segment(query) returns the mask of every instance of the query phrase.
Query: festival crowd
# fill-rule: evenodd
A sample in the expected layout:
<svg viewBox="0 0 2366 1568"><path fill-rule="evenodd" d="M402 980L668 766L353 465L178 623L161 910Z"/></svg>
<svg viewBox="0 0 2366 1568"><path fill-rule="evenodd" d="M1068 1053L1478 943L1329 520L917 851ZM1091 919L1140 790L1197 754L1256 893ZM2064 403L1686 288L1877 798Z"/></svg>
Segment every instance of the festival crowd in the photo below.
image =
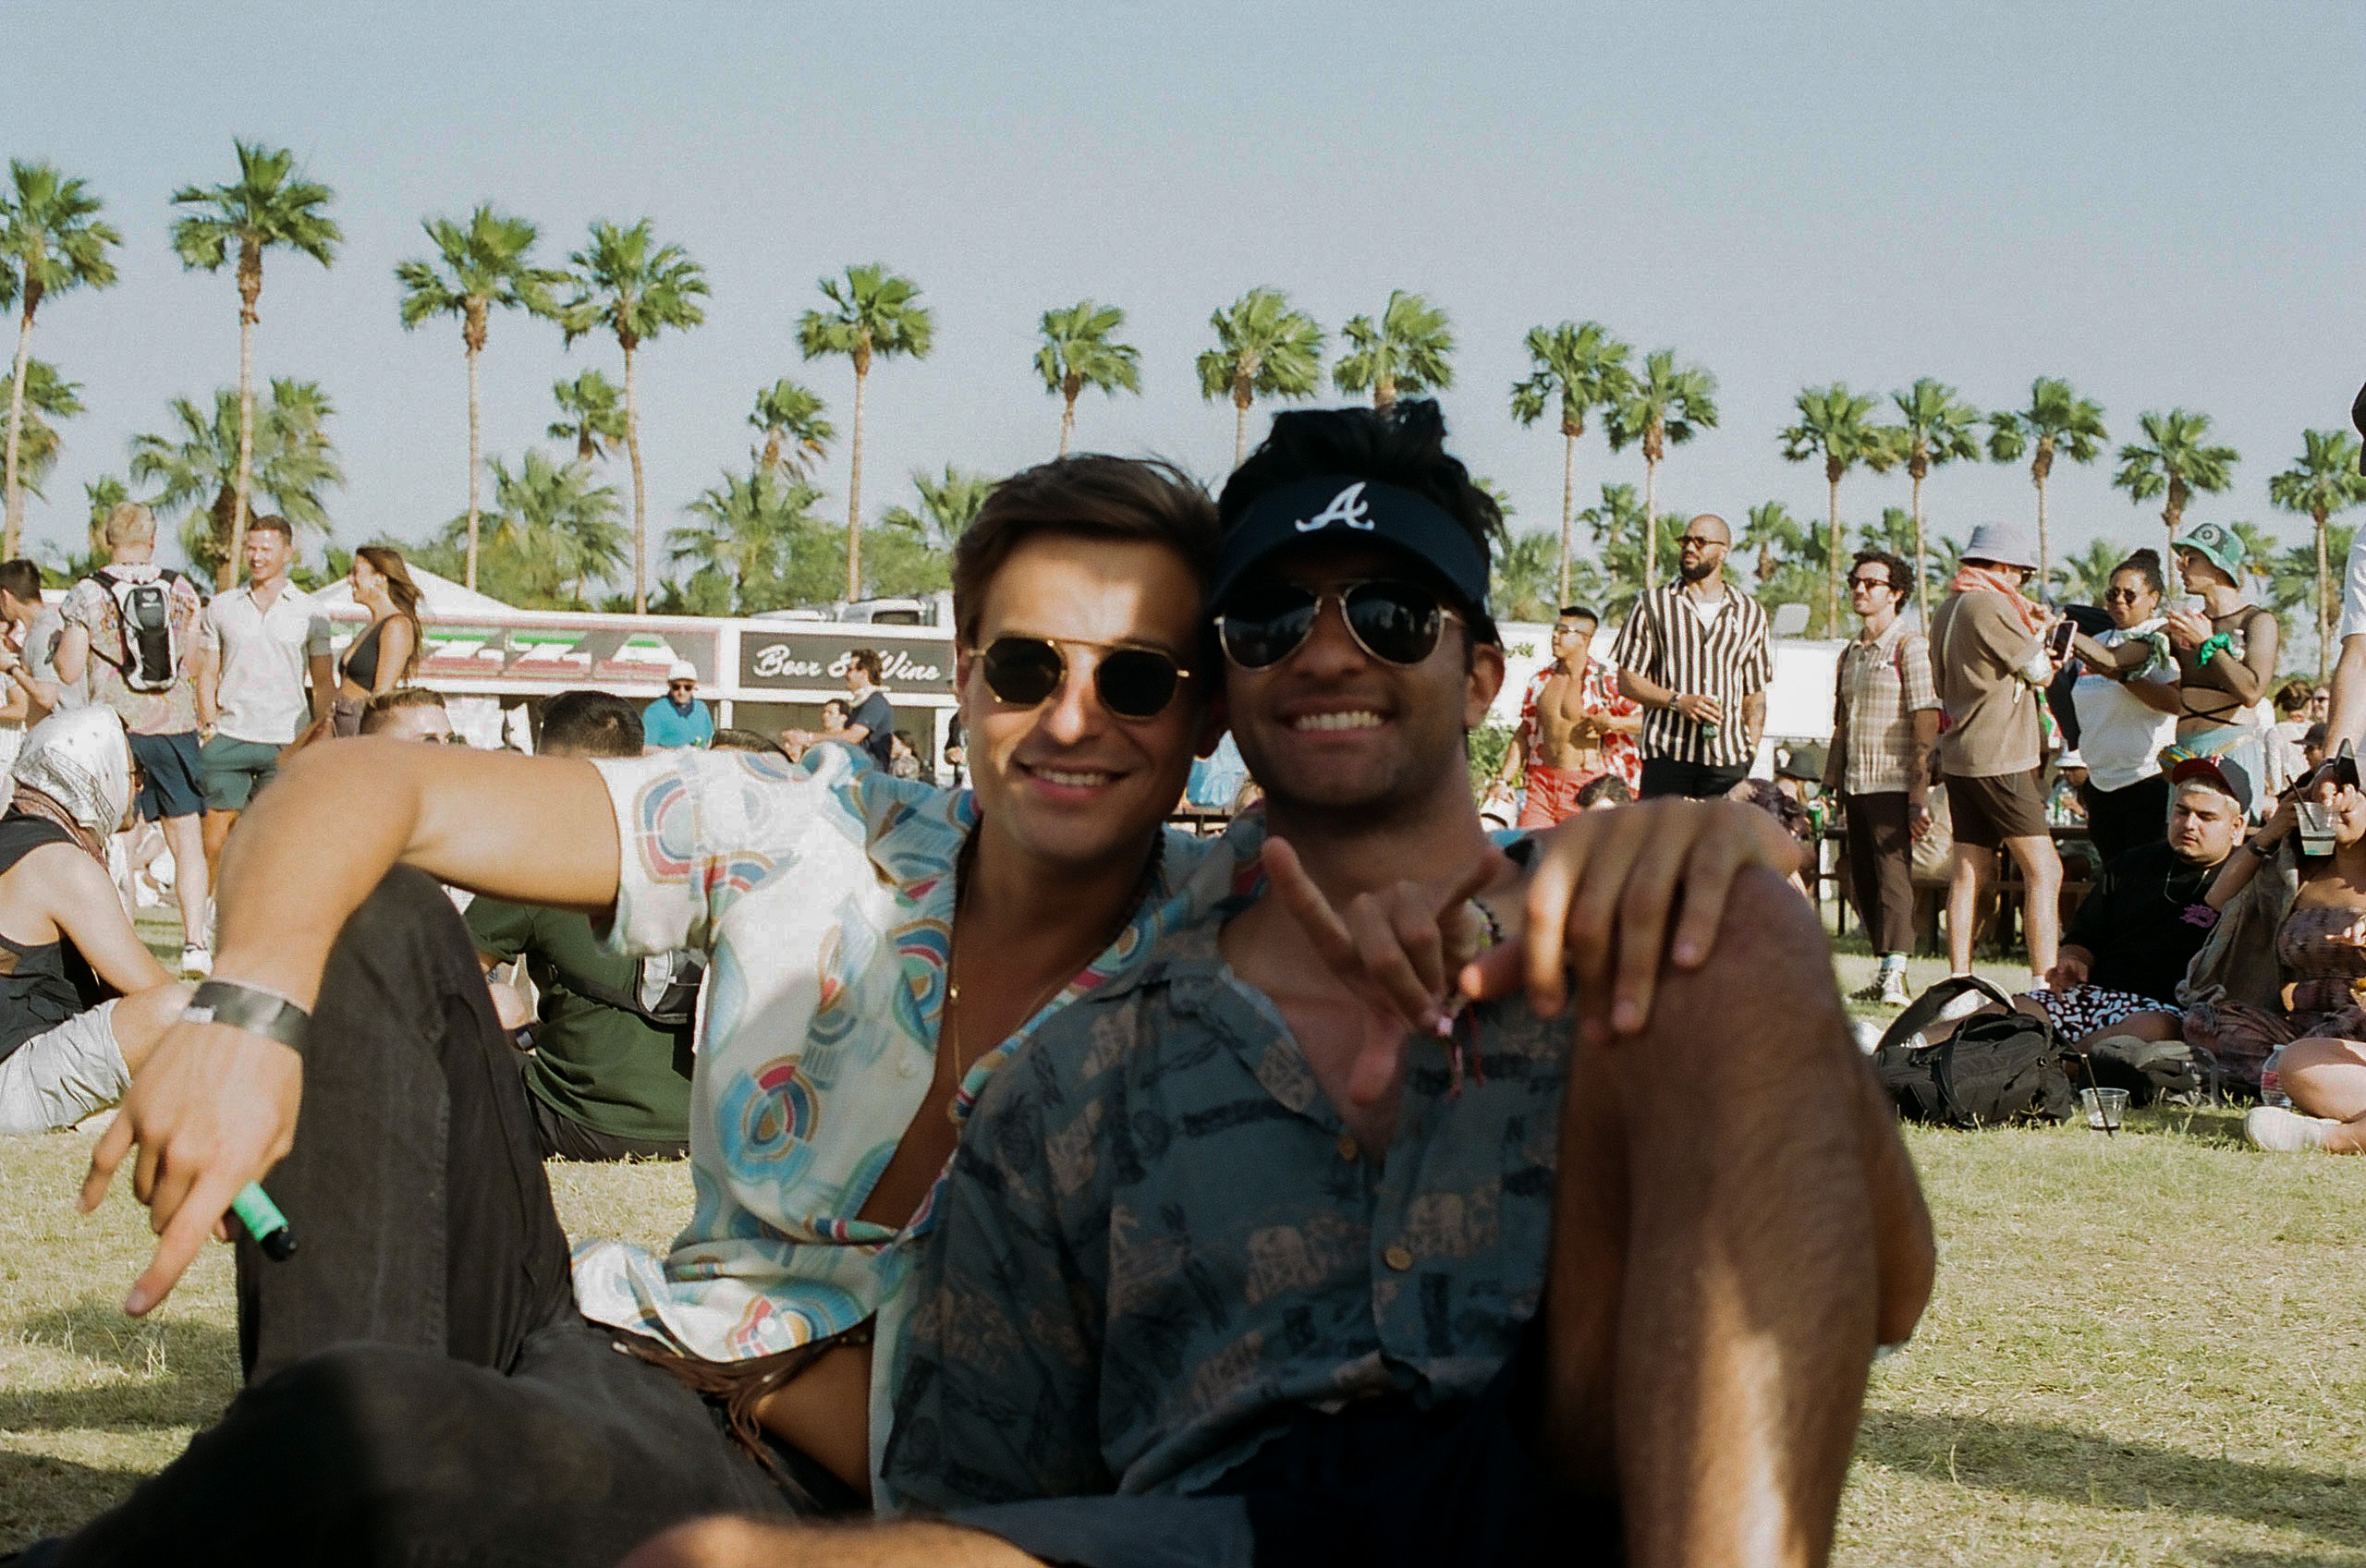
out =
<svg viewBox="0 0 2366 1568"><path fill-rule="evenodd" d="M1731 530L1711 514L1685 525L1677 580L1642 595L1597 663L1592 612L1564 610L1502 770L1474 790L1468 748L1506 675L1488 594L1501 514L1447 446L1434 403L1285 414L1214 498L1163 463L1067 456L1003 480L954 554L959 789L927 777L868 655L813 733L718 730L686 664L645 708L589 689L543 703L533 756L466 748L417 670L420 596L397 551L357 552L351 588L372 619L338 659L277 517L249 531L246 585L212 599L154 562L154 518L128 504L106 525L111 563L48 608L30 562L0 565L16 793L0 832L0 1129L61 1128L117 1101L81 1197L125 1174L159 1235L126 1310L152 1311L213 1234L234 1240L244 1389L219 1422L121 1505L21 1561L1170 1562L1821 1561L1828 1550L1871 1359L1910 1336L1933 1282L1932 1233L1888 1101L1848 1031L1819 918L1800 893L1829 820L1881 967L1868 1001L1904 1003L1918 853L1944 833L1949 963L1963 973L2005 857L2020 872L2031 1010L2067 1039L2190 1051L2265 1100L2250 1125L2266 1148L2366 1148L2366 802L2349 750L2308 759L2311 688L2275 694L2276 621L2245 596L2240 543L2208 523L2175 541L2177 599L2151 551L2130 555L2098 612L2043 608L2018 529L1980 528L1926 633L1909 624L1910 569L1880 552L1855 561L1832 743L1754 781L1774 670L1767 615L1724 575ZM562 1232L543 1161L688 1159L697 1199L667 1251ZM140 823L160 824L184 925L177 974L135 936ZM1226 744L1258 802L1211 836L1166 825L1189 778ZM2047 781L2079 766L2076 806L2103 860L2066 933ZM300 1245L269 1249L226 1210L259 1178Z"/></svg>

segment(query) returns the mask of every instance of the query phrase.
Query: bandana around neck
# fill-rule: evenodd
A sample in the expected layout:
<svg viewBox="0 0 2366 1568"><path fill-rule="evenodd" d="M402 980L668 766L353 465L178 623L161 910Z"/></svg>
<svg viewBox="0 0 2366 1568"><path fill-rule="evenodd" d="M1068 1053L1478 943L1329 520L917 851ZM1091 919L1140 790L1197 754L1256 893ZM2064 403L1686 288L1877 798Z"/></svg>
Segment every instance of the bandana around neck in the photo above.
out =
<svg viewBox="0 0 2366 1568"><path fill-rule="evenodd" d="M1998 592L2006 599L2026 630L2035 634L2045 625L2048 618L2045 609L2024 597L2014 575L2003 567L1966 563L1961 565L1950 584L1950 590L1957 593L1982 590Z"/></svg>

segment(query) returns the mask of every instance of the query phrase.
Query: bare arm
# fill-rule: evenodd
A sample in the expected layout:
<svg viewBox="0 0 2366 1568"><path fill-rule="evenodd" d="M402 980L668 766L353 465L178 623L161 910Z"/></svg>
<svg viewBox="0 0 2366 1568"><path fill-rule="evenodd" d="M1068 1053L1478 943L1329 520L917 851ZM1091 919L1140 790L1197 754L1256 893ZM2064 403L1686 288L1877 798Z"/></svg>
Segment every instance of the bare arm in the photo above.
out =
<svg viewBox="0 0 2366 1568"><path fill-rule="evenodd" d="M223 857L215 978L262 988L311 1008L333 939L390 868L408 863L450 883L518 902L598 912L616 901L620 851L614 813L600 773L588 762L364 738L333 742L302 751L247 813L251 827L234 835ZM302 1082L298 1054L273 1039L225 1026L181 1021L163 1037L94 1155L82 1202L93 1207L130 1147L140 1148L134 1186L161 1236L155 1258L126 1300L127 1311L144 1313L169 1292L242 1185L262 1175L290 1148Z"/></svg>
<svg viewBox="0 0 2366 1568"><path fill-rule="evenodd" d="M316 723L325 721L331 713L337 687L337 680L332 657L325 652L311 654L308 660L312 713Z"/></svg>
<svg viewBox="0 0 2366 1568"><path fill-rule="evenodd" d="M2172 716L2182 716L2183 707L2180 685L2175 680L2130 679L2124 683L2126 690L2145 706Z"/></svg>
<svg viewBox="0 0 2366 1568"><path fill-rule="evenodd" d="M1765 692L1762 689L1750 693L1742 699L1743 723L1753 756L1762 739L1765 723L1767 702Z"/></svg>
<svg viewBox="0 0 2366 1568"><path fill-rule="evenodd" d="M850 746L859 746L868 738L871 733L869 726L859 723L849 723L838 732L821 735L816 738L833 741Z"/></svg>
<svg viewBox="0 0 2366 1568"><path fill-rule="evenodd" d="M2257 876L2266 858L2239 845L2222 867L2203 899L2212 908L2222 910ZM2253 836L2253 841L2272 852L2297 825L2297 814L2292 800L2286 800Z"/></svg>
<svg viewBox="0 0 2366 1568"><path fill-rule="evenodd" d="M2328 754L2337 752L2340 742L2347 739L2366 749L2366 633L2343 638L2331 685L2331 700L2326 735Z"/></svg>
<svg viewBox="0 0 2366 1568"><path fill-rule="evenodd" d="M2141 638L2126 642L2114 647L2106 647L2082 632L2074 633L2071 645L2073 652L2098 675L2118 675L2141 668L2153 657L2151 646Z"/></svg>
<svg viewBox="0 0 2366 1568"><path fill-rule="evenodd" d="M57 647L54 662L60 680L67 687L78 686L85 679L90 653L90 634L87 627L69 622L65 627Z"/></svg>
<svg viewBox="0 0 2366 1568"><path fill-rule="evenodd" d="M49 918L104 983L127 996L167 983L172 978L140 940L126 917L118 892L99 862L72 844L46 845L27 856L26 864L38 866Z"/></svg>
<svg viewBox="0 0 2366 1568"><path fill-rule="evenodd" d="M2228 662L2222 652L2211 665L2225 682L2226 689L2247 707L2263 699L2275 679L2280 633L2275 615L2264 611L2248 617L2245 623L2245 655L2239 662Z"/></svg>
<svg viewBox="0 0 2366 1568"><path fill-rule="evenodd" d="M403 679L416 645L409 621L402 616L392 616L380 636L379 656L370 694L374 697L395 688Z"/></svg>
<svg viewBox="0 0 2366 1568"><path fill-rule="evenodd" d="M211 728L219 718L218 687L220 670L220 657L216 647L207 646L196 650L190 656L190 671L193 682L197 714L201 728Z"/></svg>
<svg viewBox="0 0 2366 1568"><path fill-rule="evenodd" d="M1662 686L1639 672L1622 667L1618 672L1617 682L1622 694L1648 710L1666 708L1672 704L1677 694L1670 688Z"/></svg>

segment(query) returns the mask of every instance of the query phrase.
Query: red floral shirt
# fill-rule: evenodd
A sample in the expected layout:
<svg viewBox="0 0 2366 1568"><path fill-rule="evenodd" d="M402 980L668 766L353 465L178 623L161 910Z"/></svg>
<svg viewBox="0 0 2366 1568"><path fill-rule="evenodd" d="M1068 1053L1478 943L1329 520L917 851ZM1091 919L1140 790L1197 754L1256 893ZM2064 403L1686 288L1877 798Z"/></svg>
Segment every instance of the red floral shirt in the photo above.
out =
<svg viewBox="0 0 2366 1568"><path fill-rule="evenodd" d="M1617 689L1613 672L1606 664L1589 659L1581 678L1580 698L1582 711L1588 714L1625 719L1641 714L1641 706ZM1636 735L1614 731L1600 736L1600 748L1610 772L1620 775L1632 794L1640 795L1641 757ZM1523 693L1517 735L1525 756L1538 736L1537 705L1544 687L1555 675L1556 665L1547 662L1530 677Z"/></svg>

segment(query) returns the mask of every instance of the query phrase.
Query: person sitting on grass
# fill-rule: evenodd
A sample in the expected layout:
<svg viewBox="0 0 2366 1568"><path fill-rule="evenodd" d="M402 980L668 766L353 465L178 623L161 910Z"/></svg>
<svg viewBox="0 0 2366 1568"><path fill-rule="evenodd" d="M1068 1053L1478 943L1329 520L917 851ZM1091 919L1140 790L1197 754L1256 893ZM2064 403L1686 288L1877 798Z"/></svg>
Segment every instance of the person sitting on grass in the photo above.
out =
<svg viewBox="0 0 2366 1568"><path fill-rule="evenodd" d="M2149 1041L2177 1039L2182 1032L2182 1009L2176 998L2189 966L2218 920L2210 894L2219 872L2240 842L2252 800L2250 778L2233 759L2189 759L2170 770L2171 800L2165 840L2131 847L2104 869L2070 924L2046 988L2022 998L2048 1018L2062 1039L2082 1050L2106 1035L2128 1035Z"/></svg>
<svg viewBox="0 0 2366 1568"><path fill-rule="evenodd" d="M512 1033L531 1027L531 1050L519 1059L543 1156L587 1161L686 1157L692 1051L691 1015L703 968L695 954L675 952L636 959L608 952L586 914L480 895L469 904L464 917L484 968L522 960L540 994L538 1009L530 1009L517 989L496 984L492 991L500 1023ZM642 756L645 732L632 704L608 692L575 689L554 696L543 705L538 752L544 757L631 759Z"/></svg>
<svg viewBox="0 0 2366 1568"><path fill-rule="evenodd" d="M125 826L137 797L136 773L124 726L111 708L91 707L56 713L30 729L14 769L14 795L0 825L0 1133L25 1134L67 1127L119 1099L165 1028L178 1018L189 998L135 934L105 867L107 839Z"/></svg>
<svg viewBox="0 0 2366 1568"><path fill-rule="evenodd" d="M1051 1021L987 1087L943 1194L938 1245L923 1262L884 1475L901 1502L946 1515L850 1537L712 1521L650 1546L636 1562L1524 1562L1623 1553L1640 1562L1816 1562L1827 1552L1871 1357L1911 1330L1931 1285L1930 1232L1893 1118L1852 1044L1813 912L1761 869L1735 881L1722 915L1688 905L1675 950L1716 948L1702 968L1665 973L1648 1024L1620 1014L1603 966L1578 966L1588 1022L1556 1020L1566 990L1560 912L1543 913L1480 829L1466 748L1505 672L1485 596L1498 510L1444 448L1435 404L1401 401L1390 409L1285 413L1223 492L1226 536L1214 590L1227 711L1244 758L1265 789L1263 864L1270 879ZM1557 833L1618 857L1658 858L1657 834L1706 820L1781 843L1770 820L1729 803L1664 800L1570 820ZM1459 958L1526 914L1464 1010ZM1624 933L1621 963L1658 970L1657 929ZM1356 954L1402 943L1400 962L1354 982ZM1577 924L1608 921L1616 903L1580 898Z"/></svg>

